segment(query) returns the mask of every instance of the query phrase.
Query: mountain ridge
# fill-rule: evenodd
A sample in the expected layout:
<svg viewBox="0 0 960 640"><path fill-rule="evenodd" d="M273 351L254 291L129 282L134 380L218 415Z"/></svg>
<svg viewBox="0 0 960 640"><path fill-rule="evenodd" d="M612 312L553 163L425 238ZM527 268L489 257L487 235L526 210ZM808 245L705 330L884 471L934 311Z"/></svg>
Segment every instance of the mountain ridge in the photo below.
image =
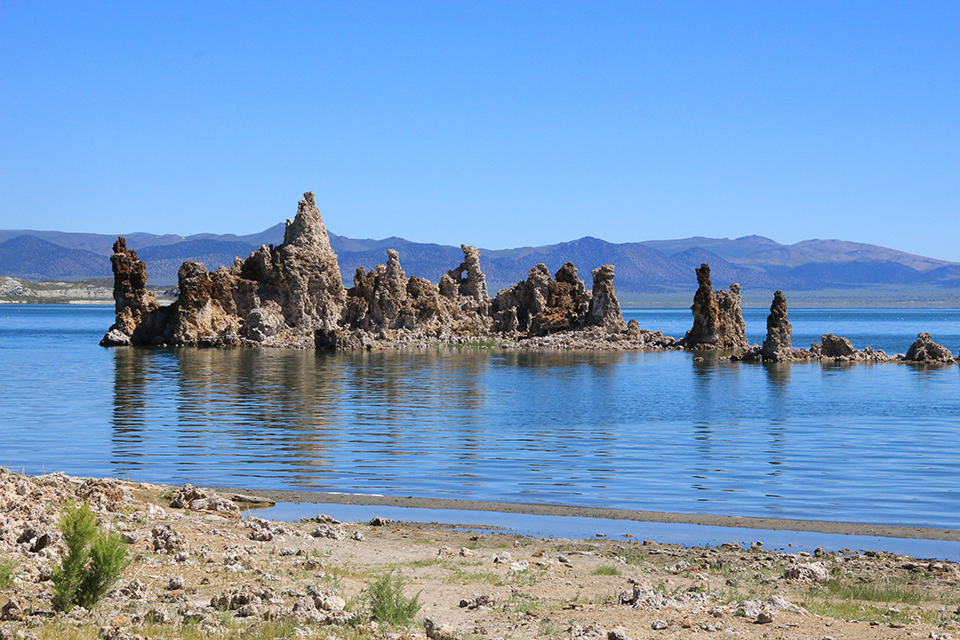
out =
<svg viewBox="0 0 960 640"><path fill-rule="evenodd" d="M879 285L929 284L942 288L960 288L960 264L879 246L836 239L810 239L786 246L763 236L754 235L731 239L696 236L682 239L616 243L589 236L551 245L494 250L481 249L482 263L493 293L498 288L519 282L537 263L545 263L552 273L568 260L576 264L582 279L590 282L590 271L605 263L615 265L617 291L653 293L689 288L695 280L692 269L704 262L710 263L715 287L725 287L732 281L750 288L802 290ZM0 230L0 275L38 280L107 277L111 275L109 259L116 237L101 234L24 230ZM245 235L225 234L161 235L138 232L124 236L145 263L152 282L159 284L174 284L179 266L188 259L204 263L209 270L232 265L236 257L244 258L263 244L281 244L285 225L281 223L257 233ZM460 247L410 241L400 237L355 239L328 233L348 286L357 268L370 269L386 261L386 249L398 249L404 271L435 281L463 260Z"/></svg>

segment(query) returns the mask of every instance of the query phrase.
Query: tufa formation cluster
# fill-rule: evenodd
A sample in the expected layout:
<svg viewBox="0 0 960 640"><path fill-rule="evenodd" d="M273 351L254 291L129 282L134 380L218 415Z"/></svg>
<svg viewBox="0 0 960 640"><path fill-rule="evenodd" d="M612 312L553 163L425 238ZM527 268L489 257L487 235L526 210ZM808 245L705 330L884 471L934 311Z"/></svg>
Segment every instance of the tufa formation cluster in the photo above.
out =
<svg viewBox="0 0 960 640"><path fill-rule="evenodd" d="M287 222L283 244L277 247L264 246L234 264L211 273L199 262L185 262L178 272L179 298L170 306L160 306L153 294L146 289L146 267L121 236L114 246L113 263L116 321L101 341L102 345L228 346L233 345L340 349L366 349L493 337L505 341L518 341L564 332L577 332L577 346L612 348L636 348L671 345L674 341L658 333L627 329L613 285L614 267L607 264L593 271L593 289L587 290L573 263L567 263L552 277L543 263L532 268L528 278L490 298L477 249L463 244L464 261L434 284L417 276L406 277L397 250L387 251L387 263L368 271L358 267L349 290L343 286L339 266L312 192L307 192L299 203L295 219Z"/></svg>
<svg viewBox="0 0 960 640"><path fill-rule="evenodd" d="M545 264L534 265L525 279L490 298L476 247L461 245L464 261L443 275L438 284L404 273L397 250L388 250L386 263L368 271L358 267L351 288L346 288L313 192L306 192L293 220L288 220L282 245L260 247L245 259L237 258L231 267L210 272L199 262L185 262L178 271L179 297L171 306L161 306L147 287L146 267L121 236L114 245L112 258L116 320L102 340L101 345L297 347L342 350L397 348L442 343L458 344L492 340L506 347L542 349L649 349L732 350L731 360L777 362L815 359L870 362L899 361L941 363L956 362L949 349L935 343L929 333L921 333L905 355L892 356L870 347L857 351L848 339L828 334L808 349L794 349L784 292L776 291L767 321L767 335L762 345L749 346L741 306L740 286L733 282L728 290L713 290L707 263L696 269L698 286L692 307L693 326L681 341L639 327L635 319L625 324L614 286L615 267L606 264L592 271L592 287L588 290L573 263L567 262L552 276Z"/></svg>

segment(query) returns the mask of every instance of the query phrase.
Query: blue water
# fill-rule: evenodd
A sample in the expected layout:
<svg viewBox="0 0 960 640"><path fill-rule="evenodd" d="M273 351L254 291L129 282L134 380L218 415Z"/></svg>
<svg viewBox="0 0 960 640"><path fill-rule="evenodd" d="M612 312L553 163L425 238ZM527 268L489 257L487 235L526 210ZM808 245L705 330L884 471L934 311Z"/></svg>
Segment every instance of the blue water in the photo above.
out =
<svg viewBox="0 0 960 640"><path fill-rule="evenodd" d="M0 306L1 433L0 465L30 473L64 471L72 475L126 477L134 480L481 500L564 504L646 510L960 528L960 401L960 368L905 365L767 365L696 360L689 353L542 353L443 348L410 352L335 354L291 350L103 349L96 344L112 321L112 307ZM828 331L892 353L905 352L920 330L956 351L960 343L960 310L791 310L795 346L807 346ZM624 312L645 327L680 337L692 322L689 310L636 310ZM759 343L765 330L766 310L746 310L749 339Z"/></svg>

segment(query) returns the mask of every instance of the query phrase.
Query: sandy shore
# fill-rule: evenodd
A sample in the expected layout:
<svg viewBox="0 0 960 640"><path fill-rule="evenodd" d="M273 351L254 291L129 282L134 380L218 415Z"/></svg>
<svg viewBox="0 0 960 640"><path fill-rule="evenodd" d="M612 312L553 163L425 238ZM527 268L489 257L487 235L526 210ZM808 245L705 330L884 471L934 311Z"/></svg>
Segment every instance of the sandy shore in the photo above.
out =
<svg viewBox="0 0 960 640"><path fill-rule="evenodd" d="M475 640L494 638L689 638L703 634L749 638L959 638L960 570L955 563L919 560L884 552L774 553L757 543L747 548L731 543L708 548L686 547L633 539L545 539L506 534L483 534L436 525L380 520L343 524L321 516L294 523L240 517L239 506L208 490L185 493L179 488L97 479L76 479L57 474L30 478L0 468L0 638L220 638L422 638ZM124 533L133 562L99 607L62 614L52 611L50 575L64 553L56 527L63 506L78 501L89 502L103 523ZM418 596L421 608L408 625L389 626L370 619L369 585L390 570L406 579L405 598ZM445 505L482 511L505 506L444 500ZM299 499L358 500L359 496L307 494ZM583 515L592 511L549 508L552 514ZM760 529L754 519L731 519L721 527L743 522ZM289 500L292 495L276 492L271 497ZM528 514L530 505L509 505ZM417 506L438 507L430 500Z"/></svg>
<svg viewBox="0 0 960 640"><path fill-rule="evenodd" d="M385 506L420 509L456 510L549 516L575 517L659 523L681 524L779 531L791 531L906 539L960 541L960 531L949 529L786 519L695 514L516 503L489 502L453 499L439 499L277 490L240 490L244 494L275 502ZM237 490L226 488L216 488L220 493L229 494Z"/></svg>

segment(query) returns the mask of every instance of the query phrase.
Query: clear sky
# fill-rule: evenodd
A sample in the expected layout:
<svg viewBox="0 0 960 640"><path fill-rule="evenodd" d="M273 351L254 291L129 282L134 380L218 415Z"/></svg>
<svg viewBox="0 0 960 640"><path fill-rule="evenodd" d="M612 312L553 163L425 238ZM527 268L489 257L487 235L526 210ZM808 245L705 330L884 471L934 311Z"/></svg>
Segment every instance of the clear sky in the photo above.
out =
<svg viewBox="0 0 960 640"><path fill-rule="evenodd" d="M38 2L0 0L0 227L108 233L255 233L294 215L302 192L313 189L329 230L354 238L400 236L417 241L499 248L547 244L590 235L616 242L703 236L726 237L760 234L786 244L812 238L836 238L872 243L960 262L960 1L778 2L508 2L455 0L450 2Z"/></svg>

